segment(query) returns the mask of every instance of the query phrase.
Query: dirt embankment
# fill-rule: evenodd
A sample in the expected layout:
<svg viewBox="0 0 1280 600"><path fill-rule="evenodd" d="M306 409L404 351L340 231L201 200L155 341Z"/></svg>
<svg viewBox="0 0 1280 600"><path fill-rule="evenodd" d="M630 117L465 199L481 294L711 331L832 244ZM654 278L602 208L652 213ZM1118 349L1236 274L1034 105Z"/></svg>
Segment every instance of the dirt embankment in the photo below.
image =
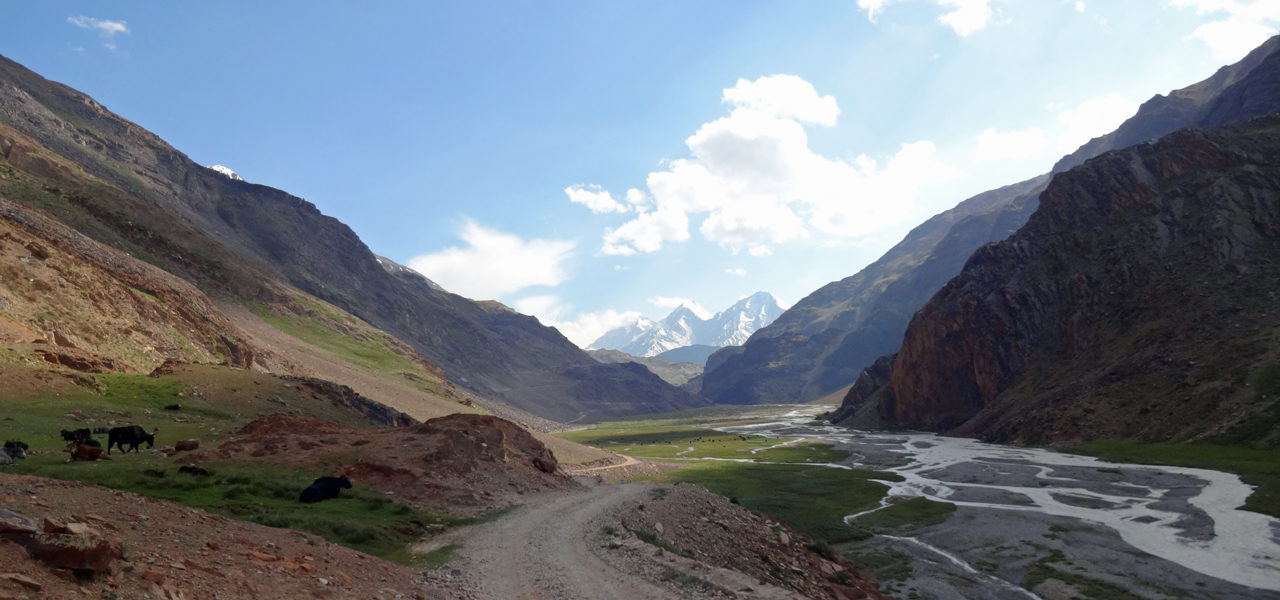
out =
<svg viewBox="0 0 1280 600"><path fill-rule="evenodd" d="M221 598L267 599L290 598L454 598L451 591L424 582L420 572L350 550L305 533L243 523L149 497L77 483L0 473L0 522L9 523L29 521L39 527L47 520L85 531L81 535L113 541L123 554L94 576L78 578L73 571L31 558L23 547L5 538L0 540L0 599L44 600L82 598L157 598L165 600L187 600ZM0 524L0 538L11 536L13 527Z"/></svg>
<svg viewBox="0 0 1280 600"><path fill-rule="evenodd" d="M214 449L182 457L184 463L231 459L270 462L349 476L353 482L365 484L426 510L468 515L519 502L523 494L576 487L572 480L561 472L550 450L517 425L492 416L460 414L434 419L416 426L377 430L357 429L329 421L279 414L256 420Z"/></svg>

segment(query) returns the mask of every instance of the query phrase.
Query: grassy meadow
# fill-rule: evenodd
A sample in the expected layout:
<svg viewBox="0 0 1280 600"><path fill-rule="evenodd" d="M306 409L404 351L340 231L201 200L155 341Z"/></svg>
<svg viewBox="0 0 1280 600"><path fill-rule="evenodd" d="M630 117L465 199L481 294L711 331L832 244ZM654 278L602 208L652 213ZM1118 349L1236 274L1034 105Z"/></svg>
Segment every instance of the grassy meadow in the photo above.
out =
<svg viewBox="0 0 1280 600"><path fill-rule="evenodd" d="M60 430L138 424L148 430L157 429L156 446L166 446L182 439L199 439L202 447L213 447L262 414L293 411L358 427L373 427L355 412L310 397L283 380L237 369L204 366L191 372L157 377L114 374L92 376L91 384L55 395L0 397L0 438L26 441L33 454L6 468L6 472L83 482L169 500L239 520L302 531L369 554L416 566L431 558L412 555L408 549L429 527L454 526L470 521L425 513L359 483L331 501L305 505L297 502L300 492L317 477L331 473L314 470L232 462L203 462L200 466L211 473L206 476L178 472L179 462L146 452L145 444L138 453L112 452L112 460L68 463ZM180 404L181 410L165 410L165 406ZM106 434L93 436L105 446Z"/></svg>
<svg viewBox="0 0 1280 600"><path fill-rule="evenodd" d="M680 467L641 479L662 483L684 482L699 485L758 513L766 514L821 541L834 544L864 539L878 532L899 532L912 526L941 522L954 511L954 505L921 499L892 506L845 524L844 516L878 507L889 489L883 481L900 481L900 476L888 472L828 467L849 457L849 453L827 444L807 442L800 438L782 438L720 432L713 428L771 421L768 410L760 407L718 407L635 419L609 422L559 434L569 440ZM794 405L771 410L794 410Z"/></svg>

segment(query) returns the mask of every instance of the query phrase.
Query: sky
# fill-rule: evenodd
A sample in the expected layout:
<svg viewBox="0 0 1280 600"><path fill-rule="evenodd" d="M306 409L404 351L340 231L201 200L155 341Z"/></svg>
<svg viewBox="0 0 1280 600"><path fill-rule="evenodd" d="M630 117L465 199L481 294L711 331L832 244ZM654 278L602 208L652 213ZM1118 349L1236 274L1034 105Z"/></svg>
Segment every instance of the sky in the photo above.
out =
<svg viewBox="0 0 1280 600"><path fill-rule="evenodd" d="M818 0L804 2L722 1L239 2L47 1L0 4L0 53L47 77L79 89L205 165L225 164L249 181L287 190L349 225L374 252L417 269L449 290L476 299L495 299L554 326L580 346L640 315L657 320L684 303L711 314L758 290L773 293L787 307L827 283L854 275L926 219L977 193L1036 176L1091 137L1111 131L1150 97L1194 83L1246 54L1280 28L1280 2L1269 0Z"/></svg>

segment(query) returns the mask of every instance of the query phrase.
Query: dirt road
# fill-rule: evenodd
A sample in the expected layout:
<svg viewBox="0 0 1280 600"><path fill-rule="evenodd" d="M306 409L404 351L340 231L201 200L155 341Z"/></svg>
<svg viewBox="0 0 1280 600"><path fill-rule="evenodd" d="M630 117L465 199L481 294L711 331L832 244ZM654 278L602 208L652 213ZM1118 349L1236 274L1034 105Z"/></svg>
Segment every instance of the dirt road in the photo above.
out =
<svg viewBox="0 0 1280 600"><path fill-rule="evenodd" d="M445 568L459 570L467 592L477 598L507 598L515 600L632 599L641 600L671 598L671 592L633 575L621 571L598 557L595 551L602 542L601 528L608 522L607 515L623 502L643 497L649 487L641 484L590 487L581 491L545 496L517 509L497 521L471 528L467 531L461 549Z"/></svg>

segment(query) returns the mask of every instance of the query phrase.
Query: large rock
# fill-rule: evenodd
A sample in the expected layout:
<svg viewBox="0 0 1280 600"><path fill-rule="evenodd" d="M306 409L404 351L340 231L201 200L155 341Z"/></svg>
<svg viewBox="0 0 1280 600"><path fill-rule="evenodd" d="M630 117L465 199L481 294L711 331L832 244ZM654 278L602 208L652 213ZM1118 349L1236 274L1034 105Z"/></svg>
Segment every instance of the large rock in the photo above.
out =
<svg viewBox="0 0 1280 600"><path fill-rule="evenodd" d="M27 547L31 556L56 568L64 568L79 571L85 571L96 574L106 571L112 562L121 557L121 549L118 541L91 534L80 535L59 533L42 533L35 536Z"/></svg>

